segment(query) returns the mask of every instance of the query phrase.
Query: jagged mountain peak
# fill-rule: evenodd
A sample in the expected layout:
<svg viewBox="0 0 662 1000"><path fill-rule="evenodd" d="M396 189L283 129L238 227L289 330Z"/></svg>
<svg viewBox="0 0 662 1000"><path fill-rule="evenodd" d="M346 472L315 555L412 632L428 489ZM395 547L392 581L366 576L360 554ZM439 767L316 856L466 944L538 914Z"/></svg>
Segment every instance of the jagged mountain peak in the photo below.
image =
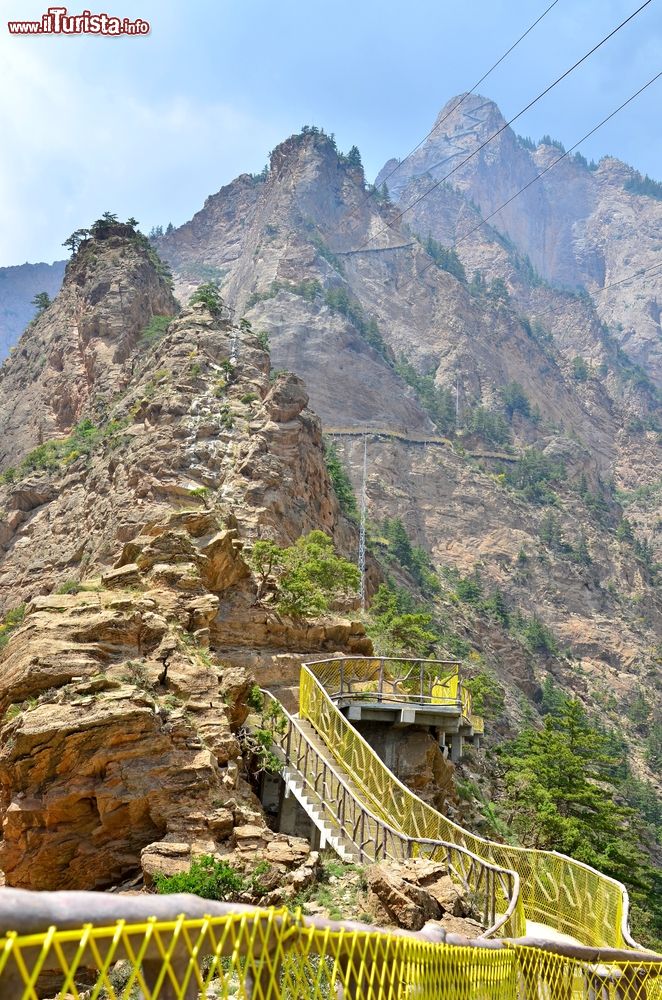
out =
<svg viewBox="0 0 662 1000"><path fill-rule="evenodd" d="M0 411L0 469L8 466L37 445L52 438L68 434L83 416L97 411L126 386L132 377L131 357L141 335L154 316L173 316L179 308L170 288L168 275L146 238L124 224L110 226L94 237L83 240L66 268L63 286L54 301L30 324L0 371L0 383L4 397L15 398L15 407Z"/></svg>
<svg viewBox="0 0 662 1000"><path fill-rule="evenodd" d="M471 92L464 92L450 99L441 109L434 123L432 139L437 132L441 134L450 133L460 127L472 127L477 131L490 125L494 125L498 128L505 124L505 120L496 102L482 95Z"/></svg>
<svg viewBox="0 0 662 1000"><path fill-rule="evenodd" d="M448 178L450 184L462 188L466 182L466 177L481 169L481 165L504 157L521 161L516 170L527 169L532 175L533 169L528 152L520 147L512 130L504 127L506 123L496 103L479 94L467 93L456 96L446 103L439 113L429 135L423 144L397 168L387 182L390 190L396 199L400 198L409 181L413 178L429 174L434 181ZM389 172L393 170L390 159L375 179L379 186ZM479 148L486 140L491 140L483 152Z"/></svg>

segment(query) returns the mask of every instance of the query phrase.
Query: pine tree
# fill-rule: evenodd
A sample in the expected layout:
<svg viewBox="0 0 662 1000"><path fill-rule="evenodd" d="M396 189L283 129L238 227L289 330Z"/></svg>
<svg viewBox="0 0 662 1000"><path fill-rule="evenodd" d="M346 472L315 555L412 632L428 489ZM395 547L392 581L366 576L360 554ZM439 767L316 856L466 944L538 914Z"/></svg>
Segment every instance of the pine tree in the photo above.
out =
<svg viewBox="0 0 662 1000"><path fill-rule="evenodd" d="M40 292L35 295L31 303L33 305L37 308L37 315L39 315L51 305L51 300L48 293L44 291L45 292Z"/></svg>
<svg viewBox="0 0 662 1000"><path fill-rule="evenodd" d="M350 149L346 157L348 165L355 168L362 168L362 163L360 151L356 145L353 145Z"/></svg>
<svg viewBox="0 0 662 1000"><path fill-rule="evenodd" d="M634 540L634 535L631 522L626 518L624 517L619 523L616 530L616 540L632 543Z"/></svg>
<svg viewBox="0 0 662 1000"><path fill-rule="evenodd" d="M580 533L573 555L575 561L583 565L589 565L592 560L586 539L583 533Z"/></svg>
<svg viewBox="0 0 662 1000"><path fill-rule="evenodd" d="M66 240L62 244L72 251L72 256L76 254L82 242L90 236L90 230L86 229L78 229Z"/></svg>
<svg viewBox="0 0 662 1000"><path fill-rule="evenodd" d="M389 551L397 560L402 566L407 568L411 566L413 559L413 553L412 546L404 526L399 518L387 519L384 523L384 531L389 543Z"/></svg>

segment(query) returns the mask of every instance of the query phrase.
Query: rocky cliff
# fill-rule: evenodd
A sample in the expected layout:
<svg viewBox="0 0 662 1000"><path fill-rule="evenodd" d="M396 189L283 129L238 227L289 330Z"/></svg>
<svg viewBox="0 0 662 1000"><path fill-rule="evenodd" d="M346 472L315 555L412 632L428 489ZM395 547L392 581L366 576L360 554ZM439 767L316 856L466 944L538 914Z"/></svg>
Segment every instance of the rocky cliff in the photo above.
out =
<svg viewBox="0 0 662 1000"><path fill-rule="evenodd" d="M173 267L180 298L202 280L216 277L229 304L269 335L274 363L304 376L314 406L342 452L357 493L361 486L364 429L368 434L368 511L376 527L386 518L401 518L411 539L430 553L436 570L478 577L485 594L499 589L513 613L538 616L554 635L564 657L524 649L514 636L472 618L464 627L451 604L446 610L511 691L515 715L519 697L536 699L546 675L581 695L597 712L612 691L619 726L629 703L642 689L649 705L661 611L655 583L659 551L659 400L652 382L623 353L616 327L608 328L588 296L564 290L541 278L513 238L485 226L449 256L454 239L483 218L462 187L443 187L420 203L420 218L400 217L397 206L384 193L367 187L357 159L340 155L331 139L312 128L276 147L269 171L257 178L245 175L215 194L189 223L159 241L159 250ZM527 182L538 161L507 131L500 145L474 167L480 177L510 154L516 159L515 182ZM609 164L594 172L573 161L566 169L580 178L581 206L597 205L593 191ZM530 461L559 469L547 498L526 483ZM413 164L426 172L407 180L407 192L427 190L435 152L425 146ZM555 268L570 267L579 251L576 244L556 258ZM564 245L569 224L566 218L546 241ZM463 149L472 141L466 122L456 136ZM532 239L539 226L522 222L521 239ZM619 190L625 204L640 206L642 197ZM497 434L484 424L497 418L508 424ZM506 192L505 180L493 193L494 206ZM626 720L625 729L636 746L641 738ZM501 120L491 105L485 127ZM550 218L555 200L546 188ZM452 154L439 146L439 161ZM513 386L522 396L513 404ZM434 434L434 445L420 443Z"/></svg>
<svg viewBox="0 0 662 1000"><path fill-rule="evenodd" d="M308 626L283 618L261 602L244 551L258 537L287 544L313 528L323 528L347 556L356 552L356 528L340 511L325 468L321 427L334 440L358 495L367 431L369 536L376 559L386 551L388 573L423 599L411 567L397 562L385 536L387 519L400 521L441 582L430 601L444 634L438 652L462 652L469 669L487 668L504 693L492 730L502 732L534 713L549 679L625 733L635 774L656 781L642 743L654 721L656 668L662 613L659 598L660 424L656 388L626 355L631 343L586 294L557 287L582 265L585 283L604 281L605 238L566 246L576 215L597 212L599 174L574 161L566 166L580 178L577 198L556 217L553 194L537 194L526 211L547 213L545 244L533 253L538 226L512 215L512 232L486 226L459 242L500 197L485 205L460 185L440 187L405 218L385 192L367 186L357 156L346 156L318 129L307 129L275 148L267 173L241 177L208 199L191 221L155 243L174 271L176 298L183 304L201 283L217 282L227 306L213 314L201 303L181 310L151 247L121 227L84 243L68 266L63 291L20 341L0 377L2 597L9 639L0 664L0 698L5 709L0 771L4 829L3 865L14 884L73 884L77 880L109 884L143 857L146 870L213 844L221 853L235 851L236 829L262 822L242 773L235 733L250 682L295 684L301 653L369 650L361 622L333 617ZM424 192L454 147L425 148L394 199ZM524 183L546 149L529 150L506 131L493 163L513 157L513 177ZM470 117L452 133L460 148L499 114L466 102ZM439 771L427 745L411 749L409 780ZM631 350L652 365L653 341L642 324L646 345ZM488 184L487 158L465 182ZM44 845L43 863L25 864L32 845ZM624 205L642 205L640 195L623 192ZM132 837L120 836L128 816L135 817ZM177 795L161 794L170 781Z"/></svg>
<svg viewBox="0 0 662 1000"><path fill-rule="evenodd" d="M0 863L9 884L38 888L107 886L138 867L142 851L144 872L158 871L173 856L181 866L193 851L237 852L262 836L271 843L259 806L246 781L236 731L247 715L246 697L254 678L292 684L305 653L371 650L360 623L332 616L309 625L285 618L260 600L243 548L257 537L287 544L316 527L333 534L340 549L355 545L354 529L342 518L326 472L319 419L307 408L308 397L299 377L270 372L269 356L247 324L239 326L201 304L180 312L143 241L120 227L84 244L69 265L61 295L25 336L5 367L1 390L4 449L1 600L7 614L0 665L1 734L0 799L3 833ZM292 848L291 862L306 860Z"/></svg>
<svg viewBox="0 0 662 1000"><path fill-rule="evenodd" d="M660 385L662 381L662 331L660 327L660 274L657 270L631 279L632 275L659 263L659 234L662 223L662 201L638 188L638 171L611 156L590 165L580 154L571 154L549 169L564 151L563 146L548 137L536 144L518 137L509 127L501 131L505 122L496 104L479 95L463 95L453 98L440 112L428 141L401 166L391 159L379 173L377 185L388 175L388 188L402 211L428 190L435 189L402 217L415 233L434 236L457 250L469 269L482 268L489 274L510 278L514 269L513 253L526 256L537 275L554 288L585 289L592 297L600 320L609 325L622 349ZM469 234L486 217L490 225ZM547 323L554 309L541 307ZM470 155L495 134L496 138L474 155ZM521 188L527 189L510 201Z"/></svg>
<svg viewBox="0 0 662 1000"><path fill-rule="evenodd" d="M0 268L0 359L4 359L13 345L17 342L22 332L35 315L35 307L31 304L36 293L45 292L53 299L60 288L64 273L65 261L59 261L52 264L41 263L33 264L27 263L22 265Z"/></svg>

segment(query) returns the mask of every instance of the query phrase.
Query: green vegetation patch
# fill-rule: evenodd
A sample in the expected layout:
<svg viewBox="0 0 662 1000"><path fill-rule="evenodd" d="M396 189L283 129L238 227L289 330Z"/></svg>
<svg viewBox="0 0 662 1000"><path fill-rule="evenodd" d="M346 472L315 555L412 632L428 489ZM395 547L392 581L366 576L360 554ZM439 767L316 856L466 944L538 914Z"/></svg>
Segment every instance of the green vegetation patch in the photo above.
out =
<svg viewBox="0 0 662 1000"><path fill-rule="evenodd" d="M173 317L164 315L154 315L143 329L139 337L139 345L142 347L150 347L160 341L164 336Z"/></svg>
<svg viewBox="0 0 662 1000"><path fill-rule="evenodd" d="M101 427L97 427L88 419L84 419L74 430L70 436L64 439L46 442L28 453L17 468L8 468L0 477L0 484L10 484L36 471L44 471L52 472L65 467L73 462L81 456L90 456L98 447L121 434L128 424L128 420L112 421Z"/></svg>
<svg viewBox="0 0 662 1000"><path fill-rule="evenodd" d="M651 786L642 782L634 782L629 771L625 745L618 734L605 730L591 719L579 701L566 697L548 682L543 729L526 728L514 739L497 749L505 771L506 797L503 807L509 814L511 828L524 846L561 851L627 884L634 904L635 934L646 945L659 948L662 935L662 877L652 864L644 845L651 834L650 824L659 824L662 808ZM633 807L636 802L643 815L643 822L636 815Z"/></svg>
<svg viewBox="0 0 662 1000"><path fill-rule="evenodd" d="M11 633L23 623L25 616L26 604L22 603L6 613L4 620L0 625L0 651L8 644Z"/></svg>
<svg viewBox="0 0 662 1000"><path fill-rule="evenodd" d="M442 434L448 433L455 428L455 401L450 390L436 385L434 373L419 374L408 359L403 354L395 365L396 372L403 380L415 390L422 407Z"/></svg>
<svg viewBox="0 0 662 1000"><path fill-rule="evenodd" d="M335 553L332 539L322 531L314 531L305 536L301 536L291 547L283 548L270 541L258 541L253 544L249 559L251 567L258 577L258 595L262 594L270 578L274 580L276 586L278 610L284 614L299 618L314 617L327 611L333 598L342 594L356 593L361 578L357 567Z"/></svg>
<svg viewBox="0 0 662 1000"><path fill-rule="evenodd" d="M341 510L350 520L356 520L358 516L358 507L352 484L348 474L342 462L335 444L327 440L324 444L324 453L326 468Z"/></svg>

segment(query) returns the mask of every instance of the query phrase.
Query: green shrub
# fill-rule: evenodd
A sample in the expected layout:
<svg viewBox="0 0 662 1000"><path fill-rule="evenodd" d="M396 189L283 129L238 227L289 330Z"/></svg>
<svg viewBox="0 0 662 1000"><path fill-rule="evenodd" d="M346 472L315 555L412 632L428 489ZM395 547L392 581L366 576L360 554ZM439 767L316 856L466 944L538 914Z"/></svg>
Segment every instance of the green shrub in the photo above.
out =
<svg viewBox="0 0 662 1000"><path fill-rule="evenodd" d="M334 254L322 238L317 233L311 237L311 241L315 247L319 255L324 259L340 274L344 274L344 267L341 258Z"/></svg>
<svg viewBox="0 0 662 1000"><path fill-rule="evenodd" d="M540 504L554 502L556 497L549 488L549 484L561 480L565 475L565 466L561 460L548 457L534 448L529 448L520 457L515 466L504 471L507 483L517 489L524 498L533 503Z"/></svg>
<svg viewBox="0 0 662 1000"><path fill-rule="evenodd" d="M384 341L375 318L366 318L362 307L358 300L350 298L345 288L341 286L327 289L324 300L327 306L345 316L355 327L367 342L371 346L386 358L390 358L389 351Z"/></svg>
<svg viewBox="0 0 662 1000"><path fill-rule="evenodd" d="M431 596L439 592L440 584L429 555L424 548L412 545L402 521L398 518L385 518L382 527L384 537L388 543L388 559L395 562L410 573L416 583L426 596Z"/></svg>
<svg viewBox="0 0 662 1000"><path fill-rule="evenodd" d="M212 281L200 285L192 295L189 300L189 305L201 304L215 317L219 317L222 313L224 305L217 282Z"/></svg>
<svg viewBox="0 0 662 1000"><path fill-rule="evenodd" d="M503 593L498 587L489 598L482 602L482 610L500 623L507 629L510 622L510 613Z"/></svg>
<svg viewBox="0 0 662 1000"><path fill-rule="evenodd" d="M507 444L511 439L511 432L507 422L503 416L482 406L469 410L465 417L465 421L467 429L489 443L496 445Z"/></svg>
<svg viewBox="0 0 662 1000"><path fill-rule="evenodd" d="M637 194L646 195L657 200L662 200L662 183L656 181L647 175L636 172L633 176L626 181L624 185L625 190Z"/></svg>
<svg viewBox="0 0 662 1000"><path fill-rule="evenodd" d="M531 409L530 402L521 384L516 381L512 381L503 386L500 392L504 407L511 420L516 412L525 417L531 417Z"/></svg>
<svg viewBox="0 0 662 1000"><path fill-rule="evenodd" d="M245 879L237 870L223 860L215 860L211 855L204 855L192 861L188 872L168 876L156 873L154 877L155 886L159 894L190 893L208 899L223 901L229 899L235 894L242 892L245 888Z"/></svg>
<svg viewBox="0 0 662 1000"><path fill-rule="evenodd" d="M480 581L475 578L460 578L456 585L456 594L461 601L468 603L477 603L481 597L482 589Z"/></svg>
<svg viewBox="0 0 662 1000"><path fill-rule="evenodd" d="M588 380L590 373L589 367L586 361L580 356L576 356L572 359L571 366L571 373L574 380L581 382L585 382Z"/></svg>
<svg viewBox="0 0 662 1000"><path fill-rule="evenodd" d="M307 301L311 302L320 297L322 293L322 287L320 283L317 279L303 279L298 283L273 280L267 292L253 292L249 297L246 303L246 309L250 308L259 302L266 301L277 296L282 291L286 291L304 298Z"/></svg>
<svg viewBox="0 0 662 1000"><path fill-rule="evenodd" d="M165 334L169 325L172 321L172 317L164 315L153 315L148 323L143 329L139 337L139 345L142 347L149 347L161 340Z"/></svg>
<svg viewBox="0 0 662 1000"><path fill-rule="evenodd" d="M282 613L296 617L313 617L327 610L331 599L338 594L356 591L360 581L359 569L353 564L335 554L332 539L321 531L313 531L306 536L302 536L290 547L282 548L272 542L258 541L254 543L248 562L259 577L258 597L262 592L269 576L273 575L276 580L278 597L277 607Z"/></svg>
<svg viewBox="0 0 662 1000"><path fill-rule="evenodd" d="M255 711L261 712L264 707L264 696L258 684L253 684L246 698L246 704Z"/></svg>
<svg viewBox="0 0 662 1000"><path fill-rule="evenodd" d="M438 429L441 434L448 433L455 428L455 401L450 390L436 385L434 373L419 374L407 358L402 354L395 366L396 373L409 385L414 389L422 407Z"/></svg>
<svg viewBox="0 0 662 1000"><path fill-rule="evenodd" d="M555 654L559 651L556 639L551 631L536 615L528 619L523 616L517 616L514 620L515 628L531 651L551 654Z"/></svg>
<svg viewBox="0 0 662 1000"><path fill-rule="evenodd" d="M505 695L504 688L488 673L481 673L463 682L472 694L472 710L477 714L483 716L487 719L495 719L503 715L505 708Z"/></svg>
<svg viewBox="0 0 662 1000"><path fill-rule="evenodd" d="M423 656L429 654L435 643L439 641L439 635L430 629L433 619L429 612L416 606L411 596L401 588L394 588L382 583L373 598L370 608L370 620L367 631L374 641L378 652L385 654L407 654Z"/></svg>
<svg viewBox="0 0 662 1000"><path fill-rule="evenodd" d="M510 295L504 280L499 277L492 279L488 294L489 298L498 303L502 303L507 304L510 300Z"/></svg>
<svg viewBox="0 0 662 1000"><path fill-rule="evenodd" d="M17 469L6 470L4 482L12 482L36 471L46 471L51 472L66 466L82 456L89 456L97 447L115 438L126 426L127 421L111 421L102 427L97 427L88 419L84 419L74 430L70 436L64 439L45 442L26 455ZM11 478L7 477L11 472Z"/></svg>
<svg viewBox="0 0 662 1000"><path fill-rule="evenodd" d="M231 410L229 404L225 404L220 407L219 413L221 425L228 430L232 429L234 426L234 418Z"/></svg>
<svg viewBox="0 0 662 1000"><path fill-rule="evenodd" d="M559 519L552 511L548 511L542 518L539 527L539 536L542 542L549 548L555 551L561 552L567 550L567 545L564 540Z"/></svg>
<svg viewBox="0 0 662 1000"><path fill-rule="evenodd" d="M26 604L22 603L7 612L3 621L0 625L0 650L2 650L7 643L12 632L21 625L25 618Z"/></svg>
<svg viewBox="0 0 662 1000"><path fill-rule="evenodd" d="M424 248L428 254L439 268L451 274L461 283L466 284L467 280L465 269L457 253L454 249L446 247L434 239L429 235L426 241L421 241Z"/></svg>

